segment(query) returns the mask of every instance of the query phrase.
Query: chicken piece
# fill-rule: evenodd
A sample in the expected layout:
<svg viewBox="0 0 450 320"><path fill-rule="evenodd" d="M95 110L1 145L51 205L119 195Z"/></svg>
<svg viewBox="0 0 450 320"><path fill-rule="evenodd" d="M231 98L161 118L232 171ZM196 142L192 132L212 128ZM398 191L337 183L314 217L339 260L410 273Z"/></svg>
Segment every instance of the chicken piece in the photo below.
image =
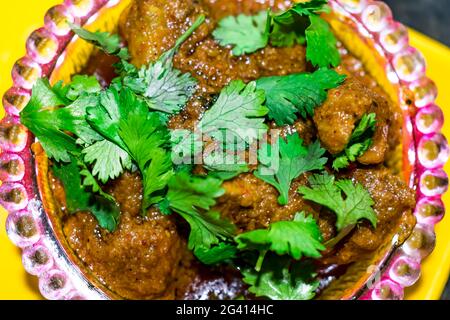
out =
<svg viewBox="0 0 450 320"><path fill-rule="evenodd" d="M388 102L385 98L365 86L355 78L349 77L340 87L330 90L326 102L315 110L314 121L316 125L319 137L324 147L332 154L337 154L344 150L350 140L352 133L358 122L364 114L375 113L377 122L372 145L368 151L357 160L365 165L382 163L385 159L385 155L388 149L388 138L392 115L392 111Z"/></svg>
<svg viewBox="0 0 450 320"><path fill-rule="evenodd" d="M162 215L156 211L148 212L148 216L144 218L140 217L140 208L142 185L139 175L126 173L109 187L112 193L120 204L121 210L121 220L118 228L114 233L110 233L98 227L96 219L89 213L80 213L68 216L64 223L64 232L70 246L90 270L114 292L127 299L173 299L175 294L172 288L180 270L177 266L184 254L186 244L177 232L177 228L173 218Z"/></svg>
<svg viewBox="0 0 450 320"><path fill-rule="evenodd" d="M120 22L120 32L122 36L128 43L133 63L138 66L157 60L162 53L170 49L175 43L177 39L183 32L187 30L196 18L205 12L204 8L197 1L191 0L175 0L171 1L163 0L135 0L122 16ZM208 28L205 24L202 28Z"/></svg>

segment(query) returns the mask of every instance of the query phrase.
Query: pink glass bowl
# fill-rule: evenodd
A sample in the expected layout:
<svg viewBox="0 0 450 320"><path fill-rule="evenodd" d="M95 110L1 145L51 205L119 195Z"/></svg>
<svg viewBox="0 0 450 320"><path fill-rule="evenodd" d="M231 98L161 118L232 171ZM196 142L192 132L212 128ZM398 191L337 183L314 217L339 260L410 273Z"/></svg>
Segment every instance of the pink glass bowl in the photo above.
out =
<svg viewBox="0 0 450 320"><path fill-rule="evenodd" d="M415 213L417 224L410 238L400 247L393 246L392 252L373 273L373 279L364 283L353 298L378 300L383 299L403 299L403 289L413 285L420 277L420 262L431 253L435 244L434 226L442 219L445 211L441 197L448 189L448 177L442 168L449 158L449 148L446 138L440 133L443 123L442 110L435 104L437 89L432 80L426 77L426 68L424 59L420 52L410 46L407 29L394 20L388 6L382 2L369 0L330 0L330 5L337 16L353 25L360 37L371 42L379 55L383 58L386 75L396 89L401 102L405 97L412 94L414 106L400 105L404 110L404 158L409 185L416 190L418 199ZM44 297L50 299L107 299L108 295L91 283L70 260L67 253L55 235L52 223L44 211L36 182L36 170L30 147L35 138L19 121L18 115L30 99L31 88L39 77L50 76L73 36L66 21L82 24L96 18L99 9L117 6L121 0L65 0L63 4L51 8L46 14L44 26L31 34L26 43L27 55L18 60L12 70L13 86L5 94L2 101L7 115L0 121L0 178L3 182L0 188L0 203L9 213L6 223L6 230L12 242L22 249L22 259L25 270L39 278L39 289Z"/></svg>

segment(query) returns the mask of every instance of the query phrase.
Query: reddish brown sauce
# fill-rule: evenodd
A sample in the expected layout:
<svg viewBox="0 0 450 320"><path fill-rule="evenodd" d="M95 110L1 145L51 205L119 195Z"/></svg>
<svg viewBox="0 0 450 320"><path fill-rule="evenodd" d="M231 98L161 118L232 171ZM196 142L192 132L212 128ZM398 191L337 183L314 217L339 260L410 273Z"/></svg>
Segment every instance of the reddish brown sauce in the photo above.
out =
<svg viewBox="0 0 450 320"><path fill-rule="evenodd" d="M140 214L142 185L138 174L126 173L106 188L119 202L122 214L118 230L112 234L99 228L93 216L88 213L63 216L64 231L71 249L94 276L112 291L124 298L137 299L209 298L214 299L231 299L246 292L238 274L231 267L209 268L200 265L186 247L188 227L175 216L164 216L155 210L150 210L144 219ZM283 75L311 70L305 59L305 47L279 48L268 47L254 54L241 57L232 57L230 49L221 47L212 39L211 34L220 18L241 13L254 14L269 7L280 9L289 5L291 1L273 0L135 0L122 16L119 31L128 43L133 63L139 66L153 61L174 45L176 40L200 14L206 14L207 20L181 48L175 59L175 67L196 77L200 87L185 109L170 121L170 128L192 129L219 91L233 79L241 79L247 82L268 75ZM376 230L367 223L362 223L337 247L324 253L321 273L324 283L345 270L345 266L376 250L389 234L399 226L402 233L408 234L415 222L411 212L415 204L414 192L384 166L387 152L400 143L400 112L374 80L364 72L361 63L346 52L339 71L349 76L343 86L331 91L325 104L317 109L313 120L301 120L284 131L297 131L308 143L319 137L323 145L332 153L338 153L343 149L357 121L367 112L375 112L379 120L372 148L359 160L361 164L341 174L345 177L353 179L368 189L375 202L374 208L378 218ZM295 190L307 182L306 176L302 176L291 185L289 205L282 207L277 202L278 193L274 188L248 173L224 183L225 195L220 198L215 209L235 223L240 231L264 228L273 222L291 219L296 212L305 211L315 216L326 241L336 235L334 214L319 206L304 200ZM85 71L98 77L105 86L112 78L111 58L96 53ZM54 179L53 187L56 198L64 209L64 191Z"/></svg>

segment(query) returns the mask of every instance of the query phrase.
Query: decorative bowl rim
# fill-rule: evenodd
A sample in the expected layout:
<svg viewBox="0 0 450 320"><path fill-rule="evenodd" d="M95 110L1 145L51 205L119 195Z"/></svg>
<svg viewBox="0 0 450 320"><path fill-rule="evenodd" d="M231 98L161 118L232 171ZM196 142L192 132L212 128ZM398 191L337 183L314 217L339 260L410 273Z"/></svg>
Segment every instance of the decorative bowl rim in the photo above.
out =
<svg viewBox="0 0 450 320"><path fill-rule="evenodd" d="M27 54L17 61L12 70L13 86L4 94L3 103L6 113L0 124L0 181L0 203L8 212L6 223L7 234L13 243L22 249L22 261L26 271L39 278L39 290L46 299L107 299L107 295L87 281L77 268L73 268L67 256L61 253L60 244L53 234L49 221L42 207L34 180L34 163L30 150L33 136L20 124L19 113L30 98L30 91L37 78L50 75L73 36L66 23L61 23L61 19L82 24L94 18L100 9L117 6L122 0L66 0L62 3L48 10L44 20L44 26L31 34L26 42ZM444 217L445 209L441 197L448 189L448 178L443 168L449 157L449 149L446 138L441 133L444 119L440 108L435 104L437 89L433 81L426 77L426 67L424 59L418 50L409 45L408 31L404 26L393 19L392 12L384 2L371 0L328 0L333 11L353 22L361 36L373 41L376 51L385 59L385 71L390 83L398 87L399 101L405 101L404 97L413 94L414 114L406 113L412 107L401 102L401 106L405 112L404 133L411 136L411 143L406 149L405 157L412 169L409 184L416 189L418 198L415 211L417 224L411 237L392 254L383 270L372 270L374 281L369 287L366 282L364 292L358 298L372 300L403 299L404 288L411 286L420 278L420 262L434 250L435 240L434 226ZM435 147L438 153L430 156L429 147ZM43 39L48 44L43 51L39 44Z"/></svg>

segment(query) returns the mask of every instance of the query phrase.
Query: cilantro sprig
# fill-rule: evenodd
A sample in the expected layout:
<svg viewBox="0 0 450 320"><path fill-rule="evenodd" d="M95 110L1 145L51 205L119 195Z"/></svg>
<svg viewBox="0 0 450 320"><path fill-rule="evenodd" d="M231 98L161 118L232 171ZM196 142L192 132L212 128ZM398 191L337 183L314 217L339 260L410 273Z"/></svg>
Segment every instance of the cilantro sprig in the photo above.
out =
<svg viewBox="0 0 450 320"><path fill-rule="evenodd" d="M230 262L234 260L238 255L239 251L234 243L224 242L219 242L218 244L207 249L203 247L198 247L195 251L195 255L199 261L206 265L215 265L220 264L226 262Z"/></svg>
<svg viewBox="0 0 450 320"><path fill-rule="evenodd" d="M265 258L262 268L259 272L252 268L242 268L243 281L249 285L249 291L259 297L266 297L275 300L308 300L313 298L320 282L315 279L316 274L310 261L293 261L287 257L280 257L271 253Z"/></svg>
<svg viewBox="0 0 450 320"><path fill-rule="evenodd" d="M271 38L272 36L272 44L276 46L291 46L295 43L306 44L306 59L311 62L313 66L320 68L336 67L340 64L341 60L339 52L337 48L337 41L329 25L319 14L324 12L328 12L327 0L313 0L311 1L298 3L284 12L272 15L273 24Z"/></svg>
<svg viewBox="0 0 450 320"><path fill-rule="evenodd" d="M284 25L290 25L296 22L296 18L299 16L308 16L319 13L328 11L326 7L328 0L311 0L294 4L292 7L285 11L280 13L273 14L273 18L274 22Z"/></svg>
<svg viewBox="0 0 450 320"><path fill-rule="evenodd" d="M65 189L67 210L72 214L83 211L89 211L95 216L100 226L101 227L111 232L115 231L119 222L120 211L117 205L110 195L104 194L89 174L89 172L80 169L80 161L74 157L71 157L71 161L66 164L54 165L52 168L55 175L62 183ZM96 192L101 192L96 195L86 189L90 186ZM87 179L85 178L83 183L83 175L90 177ZM81 167L85 166L81 163Z"/></svg>
<svg viewBox="0 0 450 320"><path fill-rule="evenodd" d="M291 46L295 44L304 44L306 41L306 58L316 67L321 68L336 67L340 64L341 60L339 52L337 48L337 41L329 25L319 14L329 11L327 6L328 0L313 0L295 4L287 10L280 13L262 12L257 15L253 16L240 15L236 17L230 16L221 20L218 27L213 34L216 40L223 46L232 45L233 49L232 53L236 56L253 53L265 47L270 43L274 46L280 47Z"/></svg>
<svg viewBox="0 0 450 320"><path fill-rule="evenodd" d="M349 142L343 151L339 154L335 156L335 160L333 162L333 169L338 170L346 168L350 165L351 162L355 162L357 158L361 156L372 146L373 142L373 136L375 132L376 120L376 113L371 113L369 114L364 114L357 126L354 130L352 134Z"/></svg>
<svg viewBox="0 0 450 320"><path fill-rule="evenodd" d="M197 86L197 81L188 73L184 73L174 68L173 63L174 56L181 46L195 31L205 20L205 16L201 15L193 24L176 42L175 46L161 55L159 59L153 63L141 67L139 70L129 63L122 61L122 69L126 69L122 81L123 85L128 87L138 94L144 97L150 109L170 114L176 114L184 107L195 91Z"/></svg>
<svg viewBox="0 0 450 320"><path fill-rule="evenodd" d="M269 34L270 22L268 13L263 11L254 16L249 16L242 14L236 17L230 16L225 18L220 21L217 28L213 33L214 38L218 41L220 45L225 46L229 45L233 46L232 54L236 56L252 53L267 46L269 39Z"/></svg>
<svg viewBox="0 0 450 320"><path fill-rule="evenodd" d="M260 164L254 174L260 179L274 186L279 191L280 195L277 201L282 205L286 205L288 202L289 189L292 181L305 172L316 170L322 170L328 158L323 157L326 151L316 142L306 147L303 145L303 141L297 133L286 136L286 140L280 137L278 145L280 150L273 150L272 144L263 144L258 152L258 157Z"/></svg>
<svg viewBox="0 0 450 320"><path fill-rule="evenodd" d="M358 183L354 184L351 180L345 179L336 181L334 176L325 173L321 175L312 175L309 179L310 187L303 186L298 189L298 192L303 195L304 199L312 201L326 207L335 213L337 218L336 223L336 227L339 232L347 227L355 225L362 219L367 219L375 228L377 224L377 217L372 207L374 202L369 193L362 185Z"/></svg>
<svg viewBox="0 0 450 320"><path fill-rule="evenodd" d="M59 82L52 88L47 79L39 79L32 90L32 96L29 102L20 115L22 123L29 128L38 139L48 156L55 161L54 172L65 186L68 209L71 213L81 211L90 211L97 219L101 227L107 229L111 232L115 230L118 222L119 210L112 196L104 192L87 165L82 153L98 143L107 142L104 138L90 126L85 117L87 108L98 103L98 87L94 77L77 77L72 85L64 86Z"/></svg>
<svg viewBox="0 0 450 320"><path fill-rule="evenodd" d="M245 283L249 285L249 291L259 297L267 297L272 299L295 300L305 300L313 298L319 282L315 279L316 275L310 261L301 259L305 257L316 258L322 257L320 251L325 250L325 246L321 243L322 237L317 222L310 216L306 216L304 212L296 214L292 221L281 221L272 223L268 229L263 229L246 232L235 237L233 242L229 239L222 241L208 249L201 247L195 251L197 258L203 263L209 265L233 261L239 265ZM257 257L252 254L257 253L258 259L249 259L249 257ZM243 266L239 261L245 261Z"/></svg>
<svg viewBox="0 0 450 320"><path fill-rule="evenodd" d="M21 123L31 130L38 139L49 157L57 161L69 162L71 154L79 152L81 143L89 144L102 138L101 136L92 129L85 119L86 108L91 104L96 104L96 97L88 96L84 95L74 102L71 103L66 97L59 95L59 91L55 92L46 79L39 79L33 87L31 99L20 115ZM68 131L74 133L76 138L66 133Z"/></svg>
<svg viewBox="0 0 450 320"><path fill-rule="evenodd" d="M158 115L154 113L141 113L136 110L130 113L126 119L121 119L119 126L119 134L124 142L129 153L133 159L137 164L142 175L143 183L143 201L142 206L143 212L152 205L159 203L164 197L162 191L167 185L173 174L170 152L165 147L169 145L170 137L168 130L162 123Z"/></svg>
<svg viewBox="0 0 450 320"><path fill-rule="evenodd" d="M263 105L265 99L264 90L257 89L255 81L246 85L242 80L235 80L223 89L214 105L210 109L205 112L202 119L197 126L202 132L216 139L216 141L233 143L237 139L241 142L249 144L262 135L268 128L264 121L264 116L268 113L268 109Z"/></svg>
<svg viewBox="0 0 450 320"><path fill-rule="evenodd" d="M315 15L309 15L310 25L306 30L306 41L307 45L306 50L306 58L315 66L320 68L337 67L341 61L341 57L337 47L337 40L332 31L328 23L320 17Z"/></svg>
<svg viewBox="0 0 450 320"><path fill-rule="evenodd" d="M99 32L101 31L93 32L89 31L80 27L80 26L70 23L69 24L73 32L79 36L82 39L95 45L99 47L108 54L112 55L116 55L120 58L125 60L129 59L129 54L127 48L122 46L121 41L119 35L115 34L111 34L107 32Z"/></svg>
<svg viewBox="0 0 450 320"><path fill-rule="evenodd" d="M240 80L235 80L223 89L216 101L210 109L206 110L201 120L197 125L197 131L213 139L216 147L211 152L202 154L202 158L205 168L218 174L226 175L228 179L240 173L248 171L248 165L239 158L239 154L257 139L267 132L268 127L265 123L265 117L269 110L264 106L265 96L264 91L257 88L254 81L247 84ZM172 143L173 159L182 162L186 160L190 161L200 153L205 150L202 139L196 132L178 131L172 134Z"/></svg>
<svg viewBox="0 0 450 320"><path fill-rule="evenodd" d="M175 174L170 180L168 184L168 191L164 201L161 204L161 208L164 213L169 214L174 211L184 218L189 224L191 229L188 244L189 249L200 252L199 255L205 255L205 251L224 240L232 239L235 232L235 226L227 220L221 218L220 213L210 210L216 203L216 199L224 194L224 190L221 188L222 180L211 177L192 176L187 172L183 170Z"/></svg>
<svg viewBox="0 0 450 320"><path fill-rule="evenodd" d="M249 250L272 251L280 255L288 255L296 260L300 260L304 256L313 258L317 258L321 257L320 250L326 250L322 243L322 237L318 226L315 220L310 216L306 217L305 213L301 212L296 214L292 221L281 221L271 224L269 228L251 231L238 235L236 239L239 249L244 250Z"/></svg>
<svg viewBox="0 0 450 320"><path fill-rule="evenodd" d="M93 174L98 177L100 181L105 182L118 176L126 169L131 168L131 161L128 155L113 143L109 141L90 125L86 118L88 110L99 104L101 99L96 80L92 77L75 77L73 82L64 88L60 83L52 88L46 79L39 79L33 89L30 101L21 114L21 122L29 128L38 139L49 157L58 162L69 162L71 156L83 154L85 162L93 165Z"/></svg>
<svg viewBox="0 0 450 320"><path fill-rule="evenodd" d="M280 126L294 123L297 118L298 113L304 118L314 115L314 109L323 103L327 97L327 90L332 89L337 87L345 80L346 76L338 74L335 70L321 69L313 73L305 73L293 74L285 76L277 76L260 78L256 82L257 88L265 91L266 99L266 104L269 109L269 118L275 120L276 124Z"/></svg>

